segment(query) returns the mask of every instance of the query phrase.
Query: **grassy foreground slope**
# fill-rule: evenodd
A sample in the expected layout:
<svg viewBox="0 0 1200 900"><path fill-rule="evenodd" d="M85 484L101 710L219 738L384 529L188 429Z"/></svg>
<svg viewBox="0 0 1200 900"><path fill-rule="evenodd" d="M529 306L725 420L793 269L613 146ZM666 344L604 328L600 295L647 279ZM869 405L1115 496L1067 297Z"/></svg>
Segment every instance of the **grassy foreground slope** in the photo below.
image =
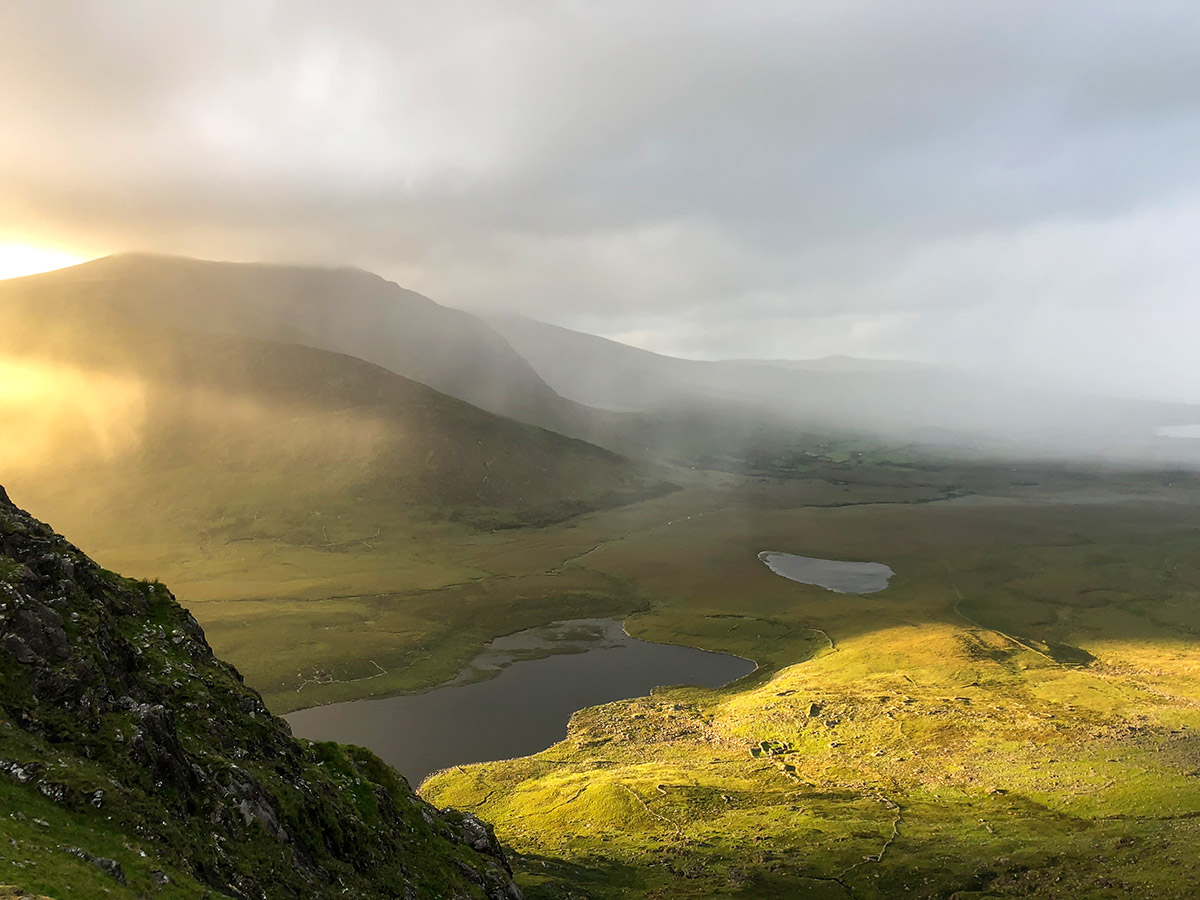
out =
<svg viewBox="0 0 1200 900"><path fill-rule="evenodd" d="M421 792L433 802L468 808L496 823L499 836L516 851L520 879L531 897L569 896L563 878L594 897L791 898L1188 897L1200 865L1200 670L1196 622L1200 606L1200 512L1196 478L1182 473L1104 474L1023 468L975 495L941 502L813 508L783 484L686 520L605 543L576 563L634 583L653 601L628 626L636 636L746 654L764 662L761 673L721 691L664 688L651 697L580 711L564 742L527 759L456 768L427 780ZM887 562L898 572L887 591L863 596L840 595L780 579L755 559L762 549Z"/></svg>

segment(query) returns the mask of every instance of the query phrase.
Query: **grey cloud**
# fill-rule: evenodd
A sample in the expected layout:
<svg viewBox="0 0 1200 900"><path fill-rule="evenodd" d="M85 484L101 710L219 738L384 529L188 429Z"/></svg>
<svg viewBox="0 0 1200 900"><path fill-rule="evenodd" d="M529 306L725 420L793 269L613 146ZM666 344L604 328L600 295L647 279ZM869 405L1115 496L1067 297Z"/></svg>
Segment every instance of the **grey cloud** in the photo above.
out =
<svg viewBox="0 0 1200 900"><path fill-rule="evenodd" d="M1112 356L1127 360L1117 387L1160 392L1196 382L1175 339L1200 279L1184 236L1195 233L1200 182L1200 19L1189 2L653 3L410 3L224 2L185 4L49 1L0 9L0 117L0 184L12 230L21 224L96 249L145 248L210 256L360 264L453 305L505 308L687 354L723 356L867 353L1076 374L1113 386Z"/></svg>

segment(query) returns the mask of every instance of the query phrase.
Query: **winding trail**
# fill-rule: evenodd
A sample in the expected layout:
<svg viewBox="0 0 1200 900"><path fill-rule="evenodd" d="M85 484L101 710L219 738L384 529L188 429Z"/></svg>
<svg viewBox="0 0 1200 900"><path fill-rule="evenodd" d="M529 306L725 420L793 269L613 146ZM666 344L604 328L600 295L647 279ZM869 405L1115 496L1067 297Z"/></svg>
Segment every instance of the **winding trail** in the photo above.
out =
<svg viewBox="0 0 1200 900"><path fill-rule="evenodd" d="M639 803L646 813L670 826L674 831L676 839L683 839L683 829L678 823L650 809L650 808L643 798L627 785L622 782L615 782L626 791Z"/></svg>

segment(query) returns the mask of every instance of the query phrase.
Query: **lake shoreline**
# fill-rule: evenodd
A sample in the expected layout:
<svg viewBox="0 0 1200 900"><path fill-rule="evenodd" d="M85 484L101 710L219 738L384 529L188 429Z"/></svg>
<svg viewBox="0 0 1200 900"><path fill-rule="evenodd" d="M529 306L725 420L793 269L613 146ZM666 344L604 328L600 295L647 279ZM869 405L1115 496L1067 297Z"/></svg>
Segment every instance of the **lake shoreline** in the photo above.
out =
<svg viewBox="0 0 1200 900"><path fill-rule="evenodd" d="M540 752L564 739L575 714L586 708L652 695L658 688L684 686L718 690L762 671L759 661L717 651L637 638L628 631L624 619L571 619L523 630L493 640L453 679L423 691L345 701L298 710L284 717L297 736L312 740L329 740L366 746L417 784L434 772L470 763L516 758Z"/></svg>
<svg viewBox="0 0 1200 900"><path fill-rule="evenodd" d="M372 693L332 700L324 700L290 709L286 712L274 714L279 718L285 719L297 713L340 704L373 700L384 700L396 697L417 696L451 686L474 684L487 681L499 675L504 669L476 669L477 677L463 678L464 673L473 668L471 662L480 657L478 652L456 675L441 682L414 690L400 690ZM671 642L638 637L627 631L627 623L641 613L618 620L623 634L633 640L730 657L755 665L753 670L735 681L752 675L762 670L762 665L757 660L736 654L685 643ZM496 641L529 631L546 628L576 620L556 620L497 635L484 644L481 653L486 651L488 646ZM544 654L532 655L524 659L532 660L582 652L586 650L547 650ZM378 676L372 675L338 684L348 684L369 681Z"/></svg>

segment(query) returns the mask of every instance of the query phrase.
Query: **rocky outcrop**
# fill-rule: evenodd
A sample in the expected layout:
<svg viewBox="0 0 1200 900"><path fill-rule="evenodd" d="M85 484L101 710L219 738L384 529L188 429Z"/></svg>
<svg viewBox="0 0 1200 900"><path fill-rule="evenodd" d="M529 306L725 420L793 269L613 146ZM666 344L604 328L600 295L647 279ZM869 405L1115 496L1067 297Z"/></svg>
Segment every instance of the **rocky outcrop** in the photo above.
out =
<svg viewBox="0 0 1200 900"><path fill-rule="evenodd" d="M97 868L116 886L140 878L153 889L185 877L218 894L238 898L467 898L520 900L507 860L490 826L467 814L437 810L417 797L403 778L364 749L297 741L232 667L215 658L198 624L161 584L128 580L102 569L48 527L14 506L0 487L0 778L38 803L50 802L72 813L86 839L108 835L138 853L125 865L59 834L59 849Z"/></svg>

